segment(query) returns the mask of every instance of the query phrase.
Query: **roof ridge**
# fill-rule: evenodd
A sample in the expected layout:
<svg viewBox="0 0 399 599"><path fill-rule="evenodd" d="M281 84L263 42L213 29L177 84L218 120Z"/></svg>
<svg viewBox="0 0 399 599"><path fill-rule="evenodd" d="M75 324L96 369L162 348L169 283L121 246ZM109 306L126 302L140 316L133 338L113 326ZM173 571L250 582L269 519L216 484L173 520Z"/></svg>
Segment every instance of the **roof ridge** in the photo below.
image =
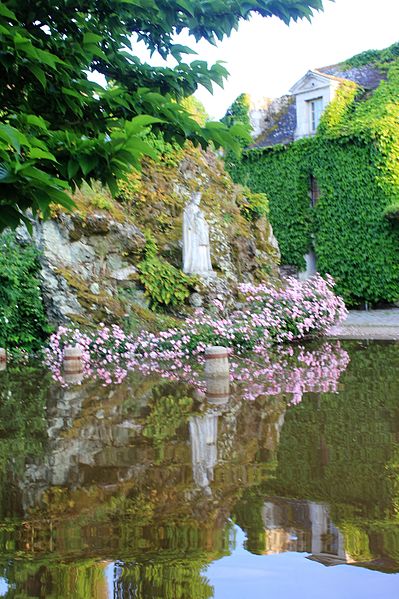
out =
<svg viewBox="0 0 399 599"><path fill-rule="evenodd" d="M328 78L334 80L338 81L343 82L347 81L347 79L333 75L329 74L319 70L318 68L313 68L312 71L320 75ZM323 67L326 68L330 68L328 67Z"/></svg>

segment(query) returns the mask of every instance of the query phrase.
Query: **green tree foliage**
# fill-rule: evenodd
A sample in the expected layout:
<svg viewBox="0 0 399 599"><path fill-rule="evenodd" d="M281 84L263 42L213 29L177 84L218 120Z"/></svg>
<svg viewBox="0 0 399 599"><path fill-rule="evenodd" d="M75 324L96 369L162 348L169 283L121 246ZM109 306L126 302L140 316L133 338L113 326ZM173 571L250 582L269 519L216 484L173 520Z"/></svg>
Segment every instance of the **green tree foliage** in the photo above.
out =
<svg viewBox="0 0 399 599"><path fill-rule="evenodd" d="M28 207L47 216L52 202L72 208L73 204L65 191L91 177L105 183L116 193L116 182L132 165L139 168L141 155L154 156L154 150L142 139L147 127L164 132L166 141L174 140L181 144L187 139L205 146L212 140L216 145L234 144L232 137L221 123L208 123L202 128L179 103L182 98L192 95L200 84L211 91L214 83L222 85L227 72L220 62L210 67L203 61L183 62L183 56L194 53L191 49L174 42L174 34L186 30L198 40L204 39L212 43L231 33L241 19L248 19L254 11L264 16L275 15L287 23L302 17L310 18L314 9L322 9L322 0L258 0L251 2L234 0L201 2L194 0L89 0L83 3L75 0L0 0L0 72L2 84L0 91L1 118L0 125L0 226L17 225ZM175 68L153 67L140 61L135 52L136 42L143 42L151 52L157 52L164 58L171 56L178 62ZM90 80L89 75L94 71L104 76L107 83L106 89Z"/></svg>
<svg viewBox="0 0 399 599"><path fill-rule="evenodd" d="M251 143L251 131L252 129L249 116L250 106L250 99L249 94L241 93L227 110L225 116L220 120L230 129L238 125L242 127L243 134L237 138L241 150ZM227 149L224 158L226 166L229 170L233 170L241 158L241 152L238 152Z"/></svg>
<svg viewBox="0 0 399 599"><path fill-rule="evenodd" d="M399 61L390 60L386 63L387 77L371 95L349 82L341 87L334 101L330 103L323 115L315 137L299 140L287 146L278 145L273 147L244 151L243 161L227 166L236 181L249 186L253 191L266 193L270 203L270 219L280 245L283 263L292 264L301 269L305 267L303 256L314 246L317 257L317 268L322 274L329 273L337 280L337 292L342 294L349 305L358 305L363 302L395 301L399 300L399 251L398 226L395 216L399 211ZM320 192L316 205L312 207L310 199L311 178L317 182ZM380 61L383 53L379 53L376 60Z"/></svg>
<svg viewBox="0 0 399 599"><path fill-rule="evenodd" d="M206 111L204 106L201 101L194 96L190 96L182 99L181 103L182 105L192 117L195 120L202 126L205 126L206 122L209 120L209 116Z"/></svg>
<svg viewBox="0 0 399 599"><path fill-rule="evenodd" d="M243 124L248 133L250 133L251 129L249 114L250 106L250 98L248 94L242 93L236 99L232 104L227 110L225 116L220 120L229 127L230 127L238 122Z"/></svg>
<svg viewBox="0 0 399 599"><path fill-rule="evenodd" d="M38 350L50 331L42 301L38 273L39 269L38 252L32 245L21 247L15 240L15 235L10 232L4 232L0 237L0 346L10 349L22 349L29 352Z"/></svg>

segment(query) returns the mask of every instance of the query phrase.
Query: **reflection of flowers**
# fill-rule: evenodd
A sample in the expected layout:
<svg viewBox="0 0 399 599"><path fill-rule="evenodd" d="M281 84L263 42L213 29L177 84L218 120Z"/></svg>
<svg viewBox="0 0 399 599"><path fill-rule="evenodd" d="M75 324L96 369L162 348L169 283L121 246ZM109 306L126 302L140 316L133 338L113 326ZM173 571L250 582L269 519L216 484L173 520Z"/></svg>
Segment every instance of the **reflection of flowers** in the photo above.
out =
<svg viewBox="0 0 399 599"><path fill-rule="evenodd" d="M236 371L234 377L237 382L244 383L243 397L253 400L262 395L275 395L283 393L291 396L290 403L295 404L300 403L304 392L336 392L340 376L346 369L349 362L349 354L341 347L339 342L326 342L314 349L308 349L304 347L298 347L295 352L291 348L281 348L278 354L262 354L262 366L252 362L248 364L248 360L243 360L242 367Z"/></svg>
<svg viewBox="0 0 399 599"><path fill-rule="evenodd" d="M56 334L52 335L47 351L47 361L56 379L63 383L62 370L63 347L68 344L78 344L82 347L85 377L97 375L105 384L120 383L131 369L139 369L145 373L157 372L173 381L181 379L198 384L199 376L197 369L207 345L221 345L231 347L238 359L232 361L231 368L233 379L243 382L248 371L247 380L266 378L270 383L264 392L270 394L282 384L285 391L299 398L305 389L317 388L324 383L330 388L334 375L332 366L334 359L329 354L336 356L337 371L341 371L346 358L341 350L333 349L329 343L327 350L314 353L301 349L297 357L297 374L291 373L289 380L284 378L292 369L289 359L293 349L280 344L320 333L342 319L346 312L342 300L333 294L333 279L316 276L303 283L292 278L282 290L264 285L241 285L241 292L245 300L244 308L233 313L229 317L216 320L199 310L178 329L172 328L157 334L145 331L136 339L126 334L116 325L109 327L102 325L96 333L84 334L77 329L59 328ZM262 364L242 358L250 352L257 354L261 359ZM272 349L277 344L282 348L272 357ZM197 361L193 366L192 357Z"/></svg>

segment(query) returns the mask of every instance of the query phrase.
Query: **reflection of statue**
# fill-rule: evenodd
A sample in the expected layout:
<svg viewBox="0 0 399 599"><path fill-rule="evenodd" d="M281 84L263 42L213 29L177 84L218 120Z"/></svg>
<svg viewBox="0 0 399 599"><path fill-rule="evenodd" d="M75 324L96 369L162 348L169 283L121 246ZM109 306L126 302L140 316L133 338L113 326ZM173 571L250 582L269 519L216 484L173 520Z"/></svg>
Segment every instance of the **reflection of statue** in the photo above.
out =
<svg viewBox="0 0 399 599"><path fill-rule="evenodd" d="M186 205L184 210L183 229L183 271L188 274L196 274L204 276L213 276L210 254L209 233L209 227L199 206L201 198L201 192L193 193L192 199Z"/></svg>
<svg viewBox="0 0 399 599"><path fill-rule="evenodd" d="M218 417L217 413L211 412L202 416L192 416L189 423L192 454L193 478L197 485L202 488L207 495L211 495L210 483L213 479L213 474L214 468L217 463L217 439Z"/></svg>

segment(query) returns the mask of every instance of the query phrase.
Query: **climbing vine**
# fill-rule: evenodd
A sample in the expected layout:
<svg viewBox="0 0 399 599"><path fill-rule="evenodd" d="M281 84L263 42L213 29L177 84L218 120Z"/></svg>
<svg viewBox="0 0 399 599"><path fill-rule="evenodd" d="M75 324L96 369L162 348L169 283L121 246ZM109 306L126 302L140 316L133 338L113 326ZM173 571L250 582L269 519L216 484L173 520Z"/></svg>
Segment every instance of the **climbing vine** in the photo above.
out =
<svg viewBox="0 0 399 599"><path fill-rule="evenodd" d="M304 255L314 246L317 258L317 268L321 274L330 273L336 280L338 293L342 294L349 305L358 305L366 301L374 304L383 301L393 302L399 300L399 231L396 216L399 212L399 61L394 61L392 52L386 65L387 77L371 95L350 82L341 86L334 101L330 103L323 115L316 136L299 140L287 146L282 145L245 151L242 160L229 170L236 181L249 186L254 192L266 194L270 202L270 219L280 245L283 263L295 265L299 269L304 269ZM319 196L312 206L310 191L312 178L317 182ZM379 69L382 54L377 55Z"/></svg>

